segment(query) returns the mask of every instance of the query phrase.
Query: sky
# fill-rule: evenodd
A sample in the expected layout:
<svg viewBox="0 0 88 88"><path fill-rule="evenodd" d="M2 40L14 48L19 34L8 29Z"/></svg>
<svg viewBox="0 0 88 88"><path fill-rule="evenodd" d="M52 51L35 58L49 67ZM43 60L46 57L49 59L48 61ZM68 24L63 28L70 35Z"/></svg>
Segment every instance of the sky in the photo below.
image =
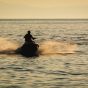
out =
<svg viewBox="0 0 88 88"><path fill-rule="evenodd" d="M81 17L81 19L85 18L83 19L88 19L88 0L0 0L0 19L19 19L17 18L22 19L77 19L75 18L80 19Z"/></svg>

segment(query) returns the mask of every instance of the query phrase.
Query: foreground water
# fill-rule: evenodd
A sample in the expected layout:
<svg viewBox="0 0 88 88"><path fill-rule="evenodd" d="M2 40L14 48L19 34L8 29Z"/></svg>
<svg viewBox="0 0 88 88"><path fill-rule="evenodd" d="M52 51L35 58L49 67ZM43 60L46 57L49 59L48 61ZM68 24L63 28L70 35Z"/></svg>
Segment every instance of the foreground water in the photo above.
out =
<svg viewBox="0 0 88 88"><path fill-rule="evenodd" d="M86 20L0 20L0 88L88 88L88 21ZM43 50L43 54L42 54L38 57L26 58L20 55L17 55L13 53L11 53L12 51L10 50L14 49L13 50L22 45L24 41L23 37L29 29L30 29L33 35L37 38L36 41L41 46ZM2 51L5 50L4 52Z"/></svg>

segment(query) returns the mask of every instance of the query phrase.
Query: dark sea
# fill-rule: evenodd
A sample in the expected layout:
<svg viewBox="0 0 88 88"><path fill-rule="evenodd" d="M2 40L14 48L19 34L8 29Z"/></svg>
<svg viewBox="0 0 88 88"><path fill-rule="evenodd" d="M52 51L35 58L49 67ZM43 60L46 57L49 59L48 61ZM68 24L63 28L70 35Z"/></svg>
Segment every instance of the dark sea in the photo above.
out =
<svg viewBox="0 0 88 88"><path fill-rule="evenodd" d="M36 19L16 19L10 20L12 19L5 20L7 19L1 19L0 22L0 88L88 88L88 21L86 18L85 20L77 19L72 20L70 19L66 20L62 19L58 20L56 19L48 20L40 19L42 20ZM19 54L15 54L14 51L21 46L24 42L24 35L28 32L26 31L30 30L33 36L37 38L36 39L35 42L39 44L39 50L41 50L41 52L38 57L31 57L27 58Z"/></svg>

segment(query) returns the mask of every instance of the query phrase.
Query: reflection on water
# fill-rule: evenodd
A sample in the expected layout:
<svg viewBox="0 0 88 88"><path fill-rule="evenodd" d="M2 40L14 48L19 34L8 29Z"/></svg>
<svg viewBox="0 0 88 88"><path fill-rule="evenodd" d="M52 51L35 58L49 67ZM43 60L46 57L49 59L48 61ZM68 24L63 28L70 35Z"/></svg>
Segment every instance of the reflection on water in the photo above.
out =
<svg viewBox="0 0 88 88"><path fill-rule="evenodd" d="M84 86L84 88L88 87L87 86L87 82L88 78L87 79L88 74L88 70L86 66L88 65L87 60L82 58L84 57L81 55L79 55L79 59L76 55L71 54L69 55L60 55L42 56L35 58L24 58L20 56L2 56L2 58L0 58L0 84L2 85L6 85L8 86L13 85L20 86L22 88L30 86L30 88L41 88L41 86L43 86L47 88L50 87L48 88L54 87L58 87L56 88L63 86L69 88L72 86L74 87L75 86L79 88L81 87L79 86Z"/></svg>
<svg viewBox="0 0 88 88"><path fill-rule="evenodd" d="M0 52L3 52L1 53L0 54L0 88L87 88L88 86L88 46L88 23L84 23L80 22L75 24L76 23L69 23L69 24L65 22L64 23L50 24L35 24L29 23L31 24L21 23L18 24L14 22L12 25L10 21L7 25L5 22L0 25ZM40 43L40 49L42 52L42 54L38 57L34 58L36 57L27 58L20 56L22 55L17 55L13 53L12 52L23 43L24 40L22 39L24 35L27 31L26 28L30 28L31 32L32 30L33 35L37 37L36 41L39 45ZM50 53L58 53L59 51L59 54L47 54ZM4 37L6 38L1 38ZM63 53L65 54L60 54ZM10 34L9 32L10 30Z"/></svg>

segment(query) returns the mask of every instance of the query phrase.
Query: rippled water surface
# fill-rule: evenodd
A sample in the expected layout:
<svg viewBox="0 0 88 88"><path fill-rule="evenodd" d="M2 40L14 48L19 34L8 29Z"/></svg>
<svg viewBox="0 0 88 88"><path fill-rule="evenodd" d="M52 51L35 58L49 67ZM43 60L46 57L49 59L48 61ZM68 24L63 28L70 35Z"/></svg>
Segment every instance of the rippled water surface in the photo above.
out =
<svg viewBox="0 0 88 88"><path fill-rule="evenodd" d="M88 20L0 20L0 88L88 88ZM37 39L35 40L39 45L44 42L45 45L42 44L42 48L43 46L46 52L47 51L46 53L42 54L38 57L31 57L27 58L20 55L15 55L17 54L12 53L11 49L15 49L23 44L24 40L23 37L29 29L32 33Z"/></svg>

